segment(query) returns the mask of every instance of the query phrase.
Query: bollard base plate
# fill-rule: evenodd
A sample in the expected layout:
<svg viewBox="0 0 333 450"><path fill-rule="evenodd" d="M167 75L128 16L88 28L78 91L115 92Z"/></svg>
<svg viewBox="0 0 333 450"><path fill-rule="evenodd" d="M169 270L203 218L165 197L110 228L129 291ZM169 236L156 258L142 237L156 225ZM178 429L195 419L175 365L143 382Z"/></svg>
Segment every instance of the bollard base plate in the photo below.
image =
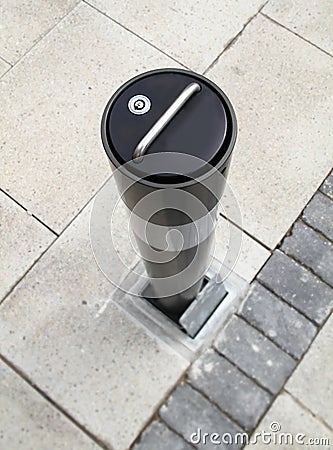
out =
<svg viewBox="0 0 333 450"><path fill-rule="evenodd" d="M159 302L159 300L153 297L152 285L148 284L142 293L142 297L163 313L180 327L186 334L193 339L205 324L228 293L223 283L217 283L214 277L210 279L207 275L204 278L201 289L197 297L192 300L192 302L184 307L182 303L179 301L180 306L176 311L174 307L168 307L168 302Z"/></svg>
<svg viewBox="0 0 333 450"><path fill-rule="evenodd" d="M249 288L249 284L232 271L222 283L216 283L215 278L218 270L214 270L214 262L206 273L203 285L198 295L185 310L181 310L176 314L169 311L157 303L155 298L148 297L151 290L148 277L144 277L145 271L142 261L139 260L133 268L124 275L122 283L113 295L113 300L137 322L146 328L148 333L154 335L158 340L162 341L188 360L193 362L197 353L210 346L218 332L237 309ZM217 268L221 268L221 263L214 259Z"/></svg>
<svg viewBox="0 0 333 450"><path fill-rule="evenodd" d="M178 324L180 318L190 305L195 299L190 300L185 300L181 298L177 299L173 298L177 296L173 296L170 302L169 299L161 299L157 298L154 292L152 285L149 281L145 288L141 294L141 296L162 312L173 321ZM209 280L205 275L200 291L201 291Z"/></svg>

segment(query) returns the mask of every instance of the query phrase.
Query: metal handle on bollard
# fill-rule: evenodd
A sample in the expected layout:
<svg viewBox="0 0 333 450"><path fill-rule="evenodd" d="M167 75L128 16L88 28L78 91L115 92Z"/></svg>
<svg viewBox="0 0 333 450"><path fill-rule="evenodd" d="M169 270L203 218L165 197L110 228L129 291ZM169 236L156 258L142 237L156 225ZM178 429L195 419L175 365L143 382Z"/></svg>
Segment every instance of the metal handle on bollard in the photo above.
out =
<svg viewBox="0 0 333 450"><path fill-rule="evenodd" d="M182 107L190 98L195 92L199 92L201 90L201 86L197 83L193 82L188 85L180 94L177 98L163 114L141 140L136 147L134 151L132 159L135 160L140 157L144 155L147 150L149 146L157 137L165 127Z"/></svg>

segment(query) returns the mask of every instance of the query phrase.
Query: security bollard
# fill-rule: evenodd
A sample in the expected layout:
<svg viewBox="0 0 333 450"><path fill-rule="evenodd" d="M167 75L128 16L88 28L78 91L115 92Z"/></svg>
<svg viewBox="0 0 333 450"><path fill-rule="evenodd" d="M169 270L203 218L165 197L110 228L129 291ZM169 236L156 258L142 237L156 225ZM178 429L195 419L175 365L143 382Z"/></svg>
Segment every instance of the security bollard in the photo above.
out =
<svg viewBox="0 0 333 450"><path fill-rule="evenodd" d="M129 210L131 224L151 285L151 294L157 307L168 310L171 316L185 310L199 292L210 260L210 254L214 240L214 231L217 219L217 207L223 192L237 133L236 117L231 103L221 89L205 77L189 71L176 69L163 69L148 72L133 78L118 89L108 102L103 115L101 127L102 141L112 168L117 170L115 174L116 183L122 199Z"/></svg>

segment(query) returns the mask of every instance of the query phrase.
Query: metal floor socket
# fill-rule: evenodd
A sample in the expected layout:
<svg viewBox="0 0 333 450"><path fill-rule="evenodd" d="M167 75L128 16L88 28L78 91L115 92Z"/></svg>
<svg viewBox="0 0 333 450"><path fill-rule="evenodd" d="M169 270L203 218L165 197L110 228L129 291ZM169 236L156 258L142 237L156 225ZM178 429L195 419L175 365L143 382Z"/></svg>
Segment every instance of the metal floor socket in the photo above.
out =
<svg viewBox="0 0 333 450"><path fill-rule="evenodd" d="M186 309L182 309L178 311L176 316L170 313L166 303L162 306L158 306L155 301L151 284L148 284L141 294L141 296L168 317L186 334L192 338L194 338L205 324L214 311L223 300L228 293L225 288L223 283L216 283L214 277L209 279L207 274L203 280L203 284L199 293Z"/></svg>
<svg viewBox="0 0 333 450"><path fill-rule="evenodd" d="M199 351L202 351L210 345L231 314L235 312L246 293L249 286L247 282L232 271L223 283L217 283L214 280L216 272L213 267L221 267L221 262L214 260L207 272L205 277L206 281L197 297L179 318L178 323L170 318L153 304L153 299L149 299L149 281L141 276L145 274L143 263L141 259L124 277L120 286L114 294L113 299L121 308L147 329L148 333L166 344L191 362ZM131 294L125 293L130 291Z"/></svg>

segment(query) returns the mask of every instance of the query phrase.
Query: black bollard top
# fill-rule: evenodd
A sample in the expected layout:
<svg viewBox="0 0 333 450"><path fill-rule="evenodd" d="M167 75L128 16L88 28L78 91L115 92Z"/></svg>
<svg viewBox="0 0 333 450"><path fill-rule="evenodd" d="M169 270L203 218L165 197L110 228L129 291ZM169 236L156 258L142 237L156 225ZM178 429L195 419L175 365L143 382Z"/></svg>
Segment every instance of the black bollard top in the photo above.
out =
<svg viewBox="0 0 333 450"><path fill-rule="evenodd" d="M164 152L171 153L179 153L192 155L218 168L229 157L234 145L236 137L236 118L230 102L222 90L205 77L189 71L176 69L162 69L148 72L140 75L130 80L118 89L108 102L103 115L101 132L103 144L111 163L116 167L123 165L140 154L147 155ZM162 167L160 176L167 177L173 175L164 173ZM186 174L186 167L182 173Z"/></svg>

